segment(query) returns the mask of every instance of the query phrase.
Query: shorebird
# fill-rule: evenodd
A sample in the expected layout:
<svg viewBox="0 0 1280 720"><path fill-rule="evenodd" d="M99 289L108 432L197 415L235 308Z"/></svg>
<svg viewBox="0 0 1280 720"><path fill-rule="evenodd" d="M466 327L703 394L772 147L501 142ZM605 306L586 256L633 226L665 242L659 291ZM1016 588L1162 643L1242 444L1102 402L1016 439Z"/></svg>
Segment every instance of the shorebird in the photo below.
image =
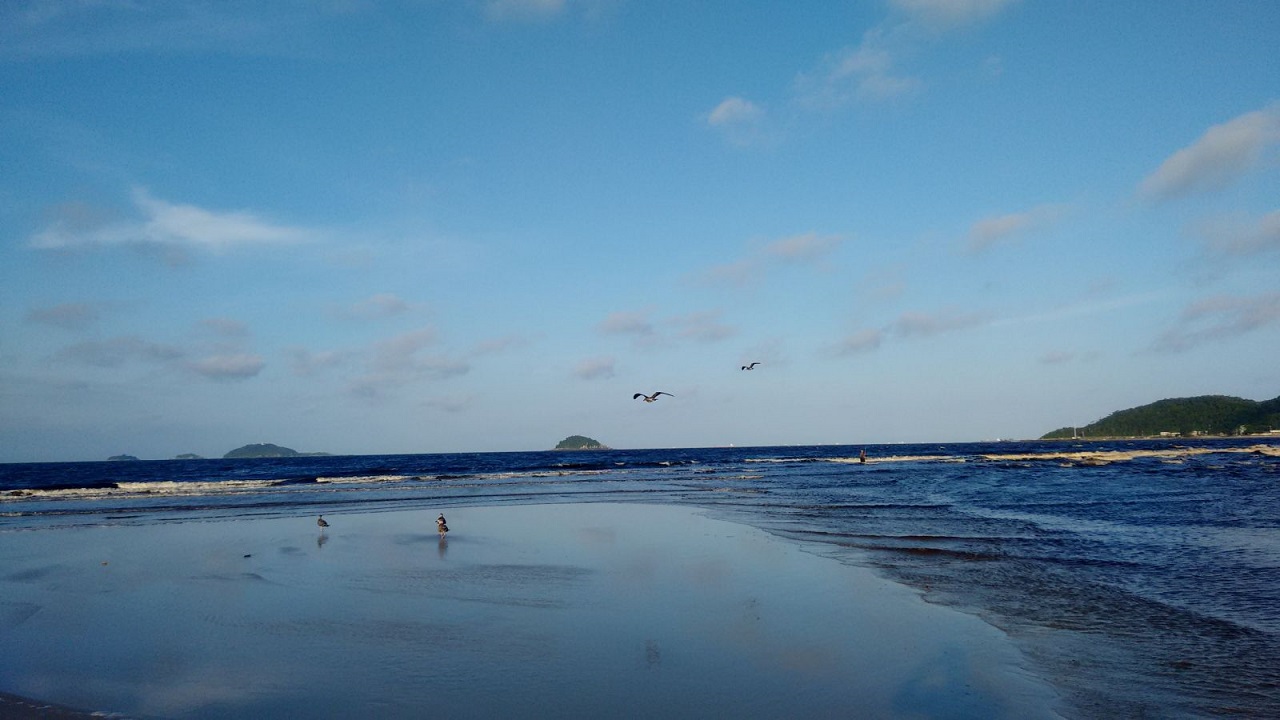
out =
<svg viewBox="0 0 1280 720"><path fill-rule="evenodd" d="M659 395L666 395L674 397L672 394L661 391L657 391L650 395L645 395L642 393L635 393L632 400L642 398L646 403L651 403L657 400Z"/></svg>
<svg viewBox="0 0 1280 720"><path fill-rule="evenodd" d="M321 528L325 528L329 527L329 523L325 520L322 515L317 518L317 525Z"/></svg>
<svg viewBox="0 0 1280 720"><path fill-rule="evenodd" d="M762 363L756 362L752 362L748 365L741 366L741 370L753 370L755 366Z"/></svg>
<svg viewBox="0 0 1280 720"><path fill-rule="evenodd" d="M437 528L442 539L449 530L448 525L447 527L445 516L441 513L436 520Z"/></svg>

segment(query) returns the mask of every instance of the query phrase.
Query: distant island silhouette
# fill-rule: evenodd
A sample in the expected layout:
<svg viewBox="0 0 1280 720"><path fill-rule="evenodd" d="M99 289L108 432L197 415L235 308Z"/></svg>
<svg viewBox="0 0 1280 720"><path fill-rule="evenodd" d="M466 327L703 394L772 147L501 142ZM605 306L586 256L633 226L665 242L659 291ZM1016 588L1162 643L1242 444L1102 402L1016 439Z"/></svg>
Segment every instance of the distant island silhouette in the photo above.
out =
<svg viewBox="0 0 1280 720"><path fill-rule="evenodd" d="M559 442L554 449L557 450L606 450L611 449L596 440L582 435L572 435Z"/></svg>
<svg viewBox="0 0 1280 720"><path fill-rule="evenodd" d="M258 443L245 445L230 451L223 456L224 459L273 458L313 456L326 456L330 453L320 452L299 452L293 449L269 443Z"/></svg>
<svg viewBox="0 0 1280 720"><path fill-rule="evenodd" d="M1044 435L1040 439L1165 437L1234 436L1270 434L1280 429L1280 397L1261 402L1230 396L1211 395L1185 398L1165 399L1141 406L1111 413L1106 417L1084 426L1060 428Z"/></svg>

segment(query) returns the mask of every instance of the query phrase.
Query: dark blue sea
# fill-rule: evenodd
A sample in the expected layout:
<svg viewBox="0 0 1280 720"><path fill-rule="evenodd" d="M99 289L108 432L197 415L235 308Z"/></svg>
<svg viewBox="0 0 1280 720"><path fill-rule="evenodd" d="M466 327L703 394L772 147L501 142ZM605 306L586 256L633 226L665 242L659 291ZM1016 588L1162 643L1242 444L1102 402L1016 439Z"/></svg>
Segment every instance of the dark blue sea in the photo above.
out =
<svg viewBox="0 0 1280 720"><path fill-rule="evenodd" d="M890 445L866 447L868 462L858 461L859 445L310 457L246 460L187 460L0 464L0 543L8 533L68 526L178 522L198 518L308 515L509 503L630 502L692 505L806 544L844 563L875 567L884 576L917 589L926 600L980 616L1008 633L1038 674L1061 692L1069 718L1280 717L1280 454L1280 437L1203 440Z"/></svg>

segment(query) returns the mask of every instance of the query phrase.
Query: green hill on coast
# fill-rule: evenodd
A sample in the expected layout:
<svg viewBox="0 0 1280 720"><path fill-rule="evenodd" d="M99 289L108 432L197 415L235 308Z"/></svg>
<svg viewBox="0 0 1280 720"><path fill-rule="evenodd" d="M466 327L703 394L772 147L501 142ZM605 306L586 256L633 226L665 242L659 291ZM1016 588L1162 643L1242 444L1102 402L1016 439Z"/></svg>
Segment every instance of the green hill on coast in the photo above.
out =
<svg viewBox="0 0 1280 720"><path fill-rule="evenodd" d="M1102 419L1082 427L1064 427L1046 434L1041 439L1068 439L1074 437L1132 437L1216 435L1245 435L1267 433L1274 429L1280 429L1280 397L1261 402L1236 397L1213 395L1162 400L1142 406L1114 412Z"/></svg>

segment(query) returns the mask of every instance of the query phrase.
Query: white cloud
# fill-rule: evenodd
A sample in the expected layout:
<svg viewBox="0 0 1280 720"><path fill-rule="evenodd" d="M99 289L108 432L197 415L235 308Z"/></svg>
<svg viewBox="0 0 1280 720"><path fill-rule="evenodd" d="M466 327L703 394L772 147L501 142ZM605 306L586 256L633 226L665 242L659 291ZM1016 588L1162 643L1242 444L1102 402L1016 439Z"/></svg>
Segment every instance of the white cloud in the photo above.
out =
<svg viewBox="0 0 1280 720"><path fill-rule="evenodd" d="M138 217L127 221L85 222L82 213L67 210L50 225L29 239L28 245L35 249L59 250L83 247L136 246L184 249L200 249L221 252L237 246L268 245L303 242L310 234L302 229L270 223L249 212L215 212L192 205L173 204L153 197L144 189L136 187L131 196Z"/></svg>
<svg viewBox="0 0 1280 720"><path fill-rule="evenodd" d="M647 336L653 335L655 331L654 326L648 318L649 312L627 312L623 311L610 313L597 327L600 332L608 334L617 334Z"/></svg>
<svg viewBox="0 0 1280 720"><path fill-rule="evenodd" d="M1263 109L1246 113L1224 123L1211 127L1192 144L1179 150L1169 157L1152 173L1143 179L1139 187L1139 194L1151 200L1163 200L1225 187L1245 174L1259 162L1268 147L1280 141L1280 103L1274 103Z"/></svg>
<svg viewBox="0 0 1280 720"><path fill-rule="evenodd" d="M973 224L968 235L968 252L979 253L998 243L1014 240L1030 232L1041 230L1051 225L1059 219L1064 211L1061 205L1041 205L1027 211L982 219Z"/></svg>
<svg viewBox="0 0 1280 720"><path fill-rule="evenodd" d="M741 97L729 97L724 100L706 116L708 124L715 126L738 125L757 121L762 113L761 109L753 103Z"/></svg>
<svg viewBox="0 0 1280 720"><path fill-rule="evenodd" d="M215 355L192 361L188 366L195 372L205 377L216 380L240 380L249 378L259 374L265 365L264 360L258 355L243 353L241 354Z"/></svg>
<svg viewBox="0 0 1280 720"><path fill-rule="evenodd" d="M574 376L583 380L606 379L615 377L616 361L612 355L585 359L579 362L573 372Z"/></svg>
<svg viewBox="0 0 1280 720"><path fill-rule="evenodd" d="M1152 347L1156 352L1181 352L1205 344L1246 334L1280 322L1280 291L1249 297L1241 297L1224 295L1207 298L1191 304L1184 310L1176 324L1157 338Z"/></svg>

